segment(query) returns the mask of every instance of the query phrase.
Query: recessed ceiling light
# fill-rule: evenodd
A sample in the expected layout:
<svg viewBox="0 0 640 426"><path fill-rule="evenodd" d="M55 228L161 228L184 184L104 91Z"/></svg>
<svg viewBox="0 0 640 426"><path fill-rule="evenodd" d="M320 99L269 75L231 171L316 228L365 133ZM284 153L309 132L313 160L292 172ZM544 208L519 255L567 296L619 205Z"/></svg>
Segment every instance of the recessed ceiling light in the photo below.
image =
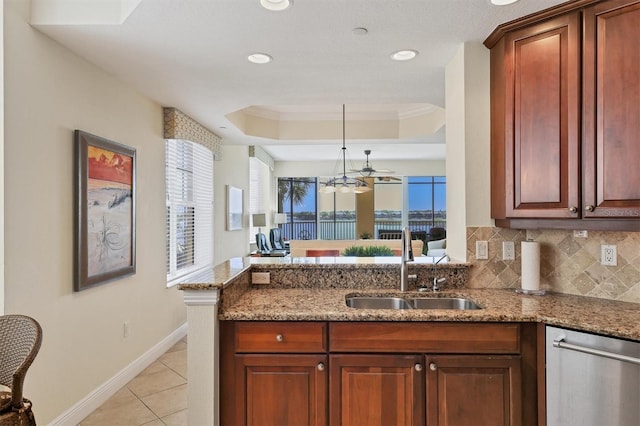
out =
<svg viewBox="0 0 640 426"><path fill-rule="evenodd" d="M271 62L273 58L270 55L262 53L254 53L248 56L248 60L253 63L259 64L263 64Z"/></svg>
<svg viewBox="0 0 640 426"><path fill-rule="evenodd" d="M351 30L354 35L365 35L369 32L368 31L366 28L362 27L358 27Z"/></svg>
<svg viewBox="0 0 640 426"><path fill-rule="evenodd" d="M507 5L517 2L519 0L491 0L491 3L498 6Z"/></svg>
<svg viewBox="0 0 640 426"><path fill-rule="evenodd" d="M405 61L410 60L416 57L418 53L417 51L413 50L401 50L392 54L391 57L393 60L400 61Z"/></svg>
<svg viewBox="0 0 640 426"><path fill-rule="evenodd" d="M293 0L260 0L260 4L266 9L272 11L282 11L287 9L291 7L293 3Z"/></svg>

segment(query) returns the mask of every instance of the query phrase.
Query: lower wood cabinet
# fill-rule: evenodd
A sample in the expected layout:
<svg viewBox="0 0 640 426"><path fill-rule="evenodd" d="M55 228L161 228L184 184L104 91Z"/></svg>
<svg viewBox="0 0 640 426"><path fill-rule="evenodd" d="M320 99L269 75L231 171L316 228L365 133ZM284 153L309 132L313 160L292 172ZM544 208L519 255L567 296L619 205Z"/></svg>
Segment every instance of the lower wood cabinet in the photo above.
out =
<svg viewBox="0 0 640 426"><path fill-rule="evenodd" d="M328 376L326 355L237 355L236 360L236 392L235 407L237 424L242 424L259 426L304 425L327 425L327 396Z"/></svg>
<svg viewBox="0 0 640 426"><path fill-rule="evenodd" d="M427 356L426 362L427 406L427 426L475 425L522 425L521 388L520 356Z"/></svg>
<svg viewBox="0 0 640 426"><path fill-rule="evenodd" d="M223 321L220 326L221 336L221 425L345 425L428 425L506 425L537 424L536 350L535 324L439 323L368 323L241 322ZM404 342L404 348L397 350L397 338L406 326L405 335L414 337ZM374 330L380 337L375 343L372 339Z"/></svg>
<svg viewBox="0 0 640 426"><path fill-rule="evenodd" d="M424 424L424 380L421 355L330 355L330 419L332 425L355 426L367 425L372 426L401 425L411 426Z"/></svg>

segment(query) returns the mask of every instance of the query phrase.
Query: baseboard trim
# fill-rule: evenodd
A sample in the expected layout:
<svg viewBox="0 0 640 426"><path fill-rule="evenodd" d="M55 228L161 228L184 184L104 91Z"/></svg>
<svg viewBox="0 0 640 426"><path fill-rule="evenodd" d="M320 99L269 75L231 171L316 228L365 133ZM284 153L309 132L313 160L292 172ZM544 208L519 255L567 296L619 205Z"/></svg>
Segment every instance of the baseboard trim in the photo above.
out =
<svg viewBox="0 0 640 426"><path fill-rule="evenodd" d="M142 355L75 404L51 422L49 426L60 426L77 425L135 377L174 345L187 335L187 323L185 323L178 328Z"/></svg>

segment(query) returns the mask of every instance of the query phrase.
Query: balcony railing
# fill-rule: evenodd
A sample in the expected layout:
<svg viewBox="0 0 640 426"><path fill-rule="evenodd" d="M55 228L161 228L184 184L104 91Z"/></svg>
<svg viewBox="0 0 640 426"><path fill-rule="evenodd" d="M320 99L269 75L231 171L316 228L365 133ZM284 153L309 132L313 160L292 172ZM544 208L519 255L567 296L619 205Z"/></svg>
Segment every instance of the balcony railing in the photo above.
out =
<svg viewBox="0 0 640 426"><path fill-rule="evenodd" d="M356 235L356 225L355 220L347 220L345 221L320 221L318 228L315 221L298 221L291 223L286 223L281 225L285 239L324 239L328 240L335 239L356 239L360 237ZM427 221L423 220L409 220L409 227L411 231L422 231L429 233L432 227L437 227L446 228L446 220ZM394 221L384 220L384 221L374 221L374 238L378 238L379 230L397 230L402 229L402 221Z"/></svg>

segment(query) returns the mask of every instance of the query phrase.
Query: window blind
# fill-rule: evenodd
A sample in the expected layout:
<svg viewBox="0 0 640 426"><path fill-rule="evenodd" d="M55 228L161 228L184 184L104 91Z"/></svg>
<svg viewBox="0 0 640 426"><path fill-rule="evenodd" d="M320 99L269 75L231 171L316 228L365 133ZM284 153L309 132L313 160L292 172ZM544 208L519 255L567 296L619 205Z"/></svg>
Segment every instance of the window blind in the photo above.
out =
<svg viewBox="0 0 640 426"><path fill-rule="evenodd" d="M213 155L210 150L199 144L185 140L165 139L166 185L166 263L167 281L169 285L176 283L193 273L212 266L213 262Z"/></svg>
<svg viewBox="0 0 640 426"><path fill-rule="evenodd" d="M267 213L267 229L262 229L263 233L267 232L271 222L271 218L269 213L272 209L268 203L267 197L270 185L270 172L269 167L256 157L250 157L249 161L250 170L249 193L249 211L251 214L258 213ZM252 242L254 236L258 231L258 227L253 227L253 223L250 234L250 242Z"/></svg>

